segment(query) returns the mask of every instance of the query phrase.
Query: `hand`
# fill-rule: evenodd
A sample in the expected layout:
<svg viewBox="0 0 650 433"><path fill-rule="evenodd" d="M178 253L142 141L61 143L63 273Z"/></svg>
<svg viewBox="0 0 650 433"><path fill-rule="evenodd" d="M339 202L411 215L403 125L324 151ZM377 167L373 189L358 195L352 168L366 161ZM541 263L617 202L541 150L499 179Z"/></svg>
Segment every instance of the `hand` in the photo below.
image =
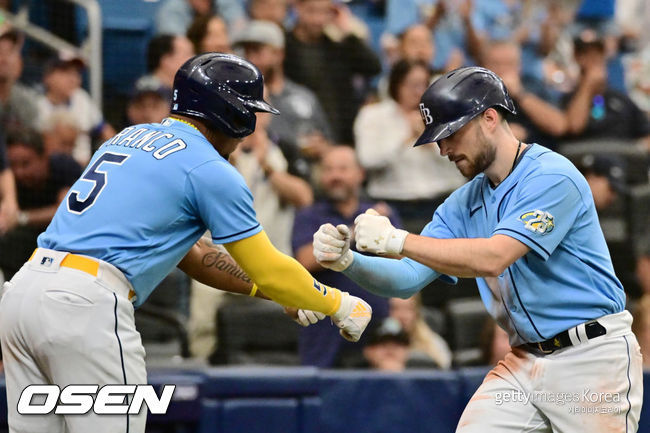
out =
<svg viewBox="0 0 650 433"><path fill-rule="evenodd" d="M464 0L460 5L458 9L458 12L461 17L464 21L468 21L470 20L473 8L473 1L471 0Z"/></svg>
<svg viewBox="0 0 650 433"><path fill-rule="evenodd" d="M402 251L405 240L408 233L407 231L394 228L387 217L381 216L373 209L369 209L366 213L359 215L355 220L355 237L357 250L378 254L399 255Z"/></svg>
<svg viewBox="0 0 650 433"><path fill-rule="evenodd" d="M510 72L505 74L501 74L501 77L507 89L509 94L513 99L517 99L524 93L524 89L519 76L517 72Z"/></svg>
<svg viewBox="0 0 650 433"><path fill-rule="evenodd" d="M326 317L326 315L317 311L298 309L291 307L284 307L285 313L301 326L306 327L310 325L310 324L314 324Z"/></svg>
<svg viewBox="0 0 650 433"><path fill-rule="evenodd" d="M313 254L319 264L324 267L339 272L345 270L352 262L354 257L352 251L350 251L350 245L351 237L350 230L346 225L341 224L336 227L329 223L320 226L318 230L313 237Z"/></svg>
<svg viewBox="0 0 650 433"><path fill-rule="evenodd" d="M334 324L339 327L341 336L347 340L354 342L358 341L371 319L372 313L372 309L368 303L357 297L349 295L347 292L342 292L341 306L331 317Z"/></svg>

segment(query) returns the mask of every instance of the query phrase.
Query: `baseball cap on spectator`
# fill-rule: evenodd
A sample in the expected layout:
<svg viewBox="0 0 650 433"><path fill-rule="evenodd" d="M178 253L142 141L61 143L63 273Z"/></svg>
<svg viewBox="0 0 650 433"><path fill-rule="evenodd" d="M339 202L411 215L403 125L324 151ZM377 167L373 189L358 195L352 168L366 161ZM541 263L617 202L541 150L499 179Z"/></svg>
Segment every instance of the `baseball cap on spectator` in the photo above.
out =
<svg viewBox="0 0 650 433"><path fill-rule="evenodd" d="M605 47L605 35L598 27L578 26L572 31L573 35L573 40L575 52L583 52L588 49L595 48L604 51Z"/></svg>
<svg viewBox="0 0 650 433"><path fill-rule="evenodd" d="M584 175L593 174L606 177L614 190L619 193L626 192L626 165L624 160L620 157L616 155L598 154L585 154L579 162L579 169Z"/></svg>
<svg viewBox="0 0 650 433"><path fill-rule="evenodd" d="M262 44L269 45L275 48L283 49L285 45L285 40L283 30L276 24L270 21L254 20L248 23L244 28L234 34L232 40L233 47L239 48L247 44Z"/></svg>
<svg viewBox="0 0 650 433"><path fill-rule="evenodd" d="M62 69L75 68L81 71L86 67L86 63L80 56L73 52L69 51L59 51L45 64L44 73L47 74L55 70Z"/></svg>
<svg viewBox="0 0 650 433"><path fill-rule="evenodd" d="M391 317L388 317L374 324L368 332L368 336L366 341L366 345L373 345L388 342L394 342L405 346L409 346L409 337L405 330L402 327L399 321Z"/></svg>

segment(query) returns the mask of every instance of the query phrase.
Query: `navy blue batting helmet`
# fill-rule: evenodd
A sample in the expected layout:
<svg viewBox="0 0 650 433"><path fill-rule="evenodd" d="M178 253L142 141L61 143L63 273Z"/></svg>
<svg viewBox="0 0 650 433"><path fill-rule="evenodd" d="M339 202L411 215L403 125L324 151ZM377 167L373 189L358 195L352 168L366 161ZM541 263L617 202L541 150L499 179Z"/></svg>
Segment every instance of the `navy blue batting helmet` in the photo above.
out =
<svg viewBox="0 0 650 433"><path fill-rule="evenodd" d="M279 115L279 111L263 100L263 77L259 70L251 63L235 55L216 53L205 53L194 57L187 61L177 72L174 79L173 96L171 112L201 119L210 127L218 130L231 137L240 138L249 135L255 130L256 120L255 112L267 112Z"/></svg>
<svg viewBox="0 0 650 433"><path fill-rule="evenodd" d="M513 114L517 114L514 105L502 80L493 72L487 69L479 67L465 67L451 71L436 79L424 93L419 104L421 114L426 128L416 142L415 146L437 141L448 137L457 131L488 108L498 106Z"/></svg>

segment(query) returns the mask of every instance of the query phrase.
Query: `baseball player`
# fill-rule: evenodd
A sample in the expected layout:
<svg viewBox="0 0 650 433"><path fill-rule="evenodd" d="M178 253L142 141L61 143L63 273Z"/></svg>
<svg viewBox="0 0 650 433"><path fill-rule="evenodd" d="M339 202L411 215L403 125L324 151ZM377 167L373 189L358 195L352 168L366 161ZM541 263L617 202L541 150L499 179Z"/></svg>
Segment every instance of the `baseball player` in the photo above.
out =
<svg viewBox="0 0 650 433"><path fill-rule="evenodd" d="M134 325L133 308L141 305L160 281L176 266L204 284L252 295L263 294L284 306L305 308L332 317L345 338L357 341L370 319L371 309L364 301L317 282L295 260L275 250L256 218L251 195L244 181L227 159L241 140L255 130L256 112L279 113L262 99L264 80L255 66L233 55L209 53L190 58L176 73L170 117L160 123L135 125L124 129L101 146L79 180L73 186L45 232L39 236L37 251L5 287L0 304L0 335L5 363L10 432L144 432L146 411L140 415L100 416L92 413L82 416L20 416L16 406L22 390L30 384L55 384L62 388L69 384L146 384L143 346ZM197 241L208 228L215 244L223 244L232 258L242 267L214 266L215 248Z"/></svg>
<svg viewBox="0 0 650 433"><path fill-rule="evenodd" d="M440 206L419 236L395 229L386 218L366 212L355 219L354 236L358 250L383 255L403 255L401 260L357 254L349 251L350 233L345 226L322 225L314 236L314 255L322 265L339 271L375 294L408 298L436 278L475 277L486 309L509 334L513 349L487 376L466 407L456 432L636 432L642 403L642 372L640 348L630 328L632 317L625 309L625 293L613 270L587 181L567 159L537 144L521 143L511 132L505 114L516 112L502 80L490 70L471 66L450 72L437 79L422 96L420 107L426 128L414 145L437 142L442 155L447 156L470 181L456 191Z"/></svg>

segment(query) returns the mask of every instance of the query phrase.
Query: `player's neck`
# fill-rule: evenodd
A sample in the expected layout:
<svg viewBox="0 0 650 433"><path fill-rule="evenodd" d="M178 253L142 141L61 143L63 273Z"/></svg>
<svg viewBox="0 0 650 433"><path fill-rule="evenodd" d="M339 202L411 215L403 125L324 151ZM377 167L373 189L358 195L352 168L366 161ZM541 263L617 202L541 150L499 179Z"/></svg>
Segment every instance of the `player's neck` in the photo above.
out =
<svg viewBox="0 0 650 433"><path fill-rule="evenodd" d="M492 185L495 187L502 183L509 174L514 170L516 163L523 151L528 146L511 135L509 135L501 139L497 140L497 148L495 160L485 171L486 176L488 177Z"/></svg>

